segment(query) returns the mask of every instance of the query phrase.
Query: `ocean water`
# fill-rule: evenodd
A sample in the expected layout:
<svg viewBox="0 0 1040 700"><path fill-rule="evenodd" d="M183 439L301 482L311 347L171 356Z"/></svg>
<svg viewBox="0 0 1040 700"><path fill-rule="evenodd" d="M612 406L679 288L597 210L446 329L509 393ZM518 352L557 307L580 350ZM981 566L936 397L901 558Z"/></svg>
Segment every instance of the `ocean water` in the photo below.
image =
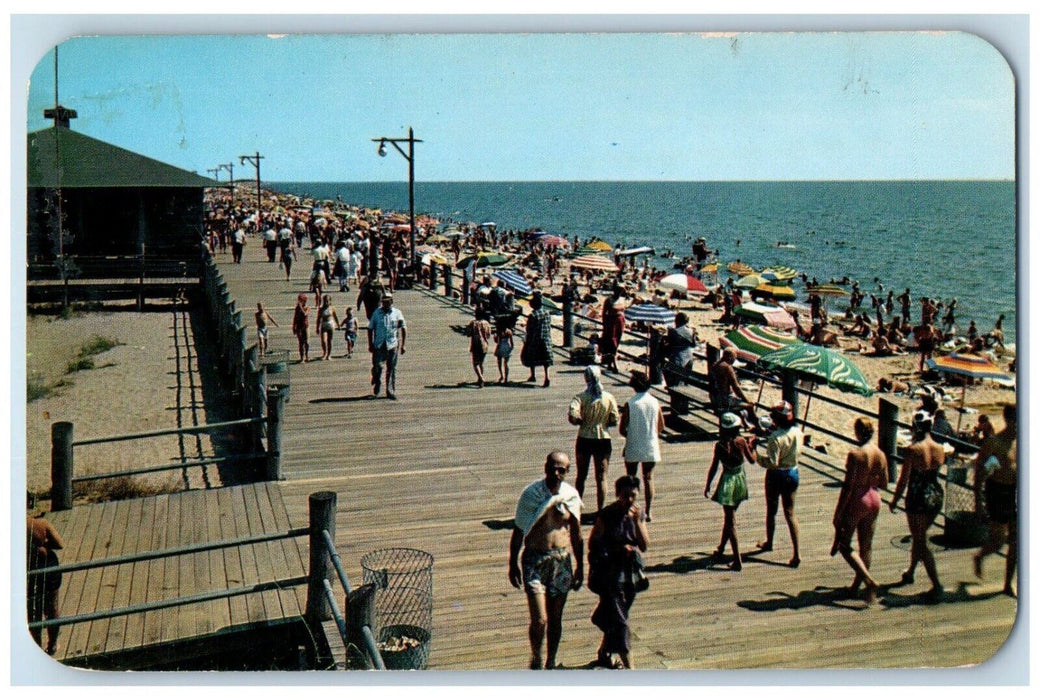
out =
<svg viewBox="0 0 1040 700"><path fill-rule="evenodd" d="M958 326L963 332L972 318L983 333L991 329L999 313L1005 314L1005 336L1013 343L1016 325L1016 199L1013 181L856 181L852 182L460 182L415 184L416 211L447 219L478 222L495 221L501 229L541 228L566 237L596 235L614 244L654 246L659 253L670 249L678 257L689 254L692 241L702 235L725 263L739 258L757 269L773 264L790 266L823 282L849 275L867 293L895 288L897 296L908 286L914 297L926 296L958 300ZM408 211L407 183L267 183L280 191L323 199L339 196L348 204ZM653 263L670 270L672 261L660 257ZM779 241L794 247L777 247Z"/></svg>

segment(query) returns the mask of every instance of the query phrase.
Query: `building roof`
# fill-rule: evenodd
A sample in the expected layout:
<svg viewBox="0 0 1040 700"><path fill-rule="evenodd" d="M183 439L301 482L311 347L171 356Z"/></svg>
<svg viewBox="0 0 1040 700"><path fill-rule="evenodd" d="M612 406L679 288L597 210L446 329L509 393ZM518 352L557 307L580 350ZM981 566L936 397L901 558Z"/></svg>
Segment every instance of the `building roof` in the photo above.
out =
<svg viewBox="0 0 1040 700"><path fill-rule="evenodd" d="M167 164L68 129L50 127L27 135L28 187L65 188L201 188L219 186L217 181ZM55 171L56 149L60 157L61 169L60 184Z"/></svg>

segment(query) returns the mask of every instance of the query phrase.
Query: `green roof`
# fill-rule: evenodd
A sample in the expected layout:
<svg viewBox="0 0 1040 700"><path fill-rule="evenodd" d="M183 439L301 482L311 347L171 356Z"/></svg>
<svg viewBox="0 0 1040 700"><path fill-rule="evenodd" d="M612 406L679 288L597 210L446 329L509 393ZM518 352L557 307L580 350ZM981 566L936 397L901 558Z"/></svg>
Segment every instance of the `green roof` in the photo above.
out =
<svg viewBox="0 0 1040 700"><path fill-rule="evenodd" d="M65 188L137 188L141 187L174 188L201 188L218 186L218 182L65 128L50 128L27 134L28 187ZM59 155L61 166L60 184L55 171L56 149Z"/></svg>

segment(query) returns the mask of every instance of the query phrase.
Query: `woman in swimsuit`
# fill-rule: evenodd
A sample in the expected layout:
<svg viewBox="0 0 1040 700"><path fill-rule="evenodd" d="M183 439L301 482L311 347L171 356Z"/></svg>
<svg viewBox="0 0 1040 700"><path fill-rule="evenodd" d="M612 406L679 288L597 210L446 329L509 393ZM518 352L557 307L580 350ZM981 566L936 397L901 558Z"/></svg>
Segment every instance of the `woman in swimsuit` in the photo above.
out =
<svg viewBox="0 0 1040 700"><path fill-rule="evenodd" d="M719 560L724 554L725 546L729 542L734 556L730 566L735 572L742 569L741 557L735 530L735 513L741 502L748 499L747 481L744 466L745 462L753 463L757 462L757 456L753 445L740 436L741 420L735 413L725 412L720 419L720 438L715 447L704 491L704 497L709 498L710 488L718 467L722 465L722 474L711 499L723 506L724 520L720 543L712 556Z"/></svg>
<svg viewBox="0 0 1040 700"><path fill-rule="evenodd" d="M928 595L934 599L941 597L943 588L939 580L934 558L928 546L927 531L942 508L944 492L938 481L938 469L945 459L943 448L931 438L932 414L918 410L913 417L913 442L905 449L902 469L890 507L893 513L901 496L906 491L905 509L912 540L910 566L901 578L904 584L913 583L917 562L922 561L932 583Z"/></svg>
<svg viewBox="0 0 1040 700"><path fill-rule="evenodd" d="M309 335L308 320L309 308L307 305L307 298L305 294L298 294L297 303L294 310L292 324L292 332L297 337L299 350L300 362L309 362Z"/></svg>
<svg viewBox="0 0 1040 700"><path fill-rule="evenodd" d="M322 303L316 315L316 331L319 335L321 344L323 360L330 360L332 351L334 330L340 323L336 311L331 305L331 299L329 295L322 296Z"/></svg>
<svg viewBox="0 0 1040 700"><path fill-rule="evenodd" d="M870 443L874 433L874 425L869 419L860 417L854 421L854 430L859 446L848 453L846 464L846 475L838 500L834 516L835 538L830 555L840 552L856 574L849 588L849 594L855 594L861 584L866 583L868 604L875 602L877 583L869 574L873 538L881 501L878 489L888 483L887 458L877 445ZM852 550L851 542L854 532L858 540L858 553Z"/></svg>

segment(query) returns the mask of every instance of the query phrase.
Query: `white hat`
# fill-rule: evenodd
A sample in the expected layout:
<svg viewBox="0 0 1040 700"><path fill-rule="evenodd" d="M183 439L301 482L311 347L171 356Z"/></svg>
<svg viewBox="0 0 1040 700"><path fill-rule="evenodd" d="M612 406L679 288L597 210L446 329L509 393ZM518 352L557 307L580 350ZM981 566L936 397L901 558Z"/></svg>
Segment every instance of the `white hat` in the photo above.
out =
<svg viewBox="0 0 1040 700"><path fill-rule="evenodd" d="M736 414L729 412L724 412L720 418L720 428L725 429L729 429L738 428L741 424L741 420Z"/></svg>

